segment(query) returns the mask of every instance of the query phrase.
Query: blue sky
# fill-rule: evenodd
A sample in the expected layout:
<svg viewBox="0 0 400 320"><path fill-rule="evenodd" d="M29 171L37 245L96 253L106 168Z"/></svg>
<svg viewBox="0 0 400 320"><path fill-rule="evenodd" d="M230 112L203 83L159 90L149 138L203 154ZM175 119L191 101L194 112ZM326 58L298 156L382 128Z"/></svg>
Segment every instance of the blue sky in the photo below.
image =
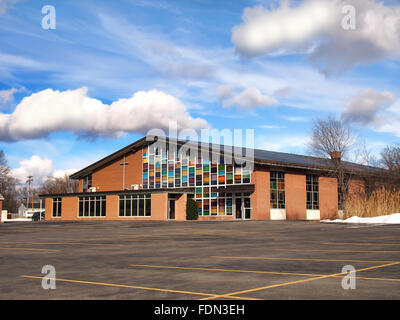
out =
<svg viewBox="0 0 400 320"><path fill-rule="evenodd" d="M329 4L317 8L319 13L332 12L327 19L317 19L314 1L218 1L214 0L166 1L162 0L78 1L0 0L0 147L5 153L15 176L21 179L29 173L41 180L46 176L77 170L140 138L150 128L164 127L167 118L196 129L206 126L218 129L255 129L255 147L272 150L305 154L313 119L333 115L348 121L375 155L385 146L397 143L400 135L400 85L399 76L400 38L395 24L400 15L400 3L396 1L350 0L357 11L357 29L349 31L340 27L341 13ZM56 29L42 29L42 6L52 4L56 11Z"/></svg>

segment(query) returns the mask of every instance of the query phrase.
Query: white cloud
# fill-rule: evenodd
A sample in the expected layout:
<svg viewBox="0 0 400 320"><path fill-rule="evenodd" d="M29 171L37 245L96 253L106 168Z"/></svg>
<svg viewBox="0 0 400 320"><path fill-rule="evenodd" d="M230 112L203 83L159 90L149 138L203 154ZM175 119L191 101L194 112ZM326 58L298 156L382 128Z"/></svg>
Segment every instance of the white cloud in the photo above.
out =
<svg viewBox="0 0 400 320"><path fill-rule="evenodd" d="M53 167L53 160L46 158L42 158L34 154L31 158L23 160L19 162L19 167L11 169L11 173L23 186L26 181L28 176L33 176L33 185L36 186L40 185L43 182L49 177L62 177L66 174L69 175L79 170L76 169L56 170Z"/></svg>
<svg viewBox="0 0 400 320"><path fill-rule="evenodd" d="M0 14L2 14L6 13L7 9L11 7L16 3L22 1L20 0L0 0Z"/></svg>
<svg viewBox="0 0 400 320"><path fill-rule="evenodd" d="M375 126L379 126L387 121L384 112L388 107L394 103L397 98L395 93L388 91L384 91L380 93L371 88L359 92L357 95L350 98L343 107L341 118L347 122L357 123L363 125L373 124Z"/></svg>
<svg viewBox="0 0 400 320"><path fill-rule="evenodd" d="M267 130L274 129L281 129L285 128L284 126L270 125L260 125L259 128L264 129L269 129Z"/></svg>
<svg viewBox="0 0 400 320"><path fill-rule="evenodd" d="M18 92L25 91L25 89L26 88L22 87L18 89L17 88L13 88L4 90L0 90L0 108L4 106L8 106L13 103L14 99L14 94Z"/></svg>
<svg viewBox="0 0 400 320"><path fill-rule="evenodd" d="M287 6L281 6L280 8L268 10L261 6L256 6L253 8L245 8L242 17L244 23L239 26L235 26L232 31L232 39L240 53L247 55L258 55L267 52L272 52L281 49L285 46L291 49L307 46L311 40L321 32L328 31L335 20L335 16L332 13L334 8L332 4L324 1L307 1L295 8L291 8Z"/></svg>
<svg viewBox="0 0 400 320"><path fill-rule="evenodd" d="M0 90L0 106L3 105L4 105L12 101L13 99L13 95L19 90L15 88L10 88L12 89L4 90Z"/></svg>
<svg viewBox="0 0 400 320"><path fill-rule="evenodd" d="M56 177L57 178L61 178L65 176L65 175L69 175L68 176L78 171L80 169L68 169L66 170L54 170L52 174L52 176Z"/></svg>
<svg viewBox="0 0 400 320"><path fill-rule="evenodd" d="M278 104L278 102L275 98L262 94L258 89L254 87L250 87L245 89L240 93L233 96L223 101L223 106L226 107L237 106L244 109L249 109L257 107L274 106Z"/></svg>
<svg viewBox="0 0 400 320"><path fill-rule="evenodd" d="M91 98L87 95L87 88L83 87L75 90L57 91L50 89L44 90L26 97L19 103L12 114L0 113L0 140L7 141L45 137L55 131L70 131L79 136L95 137L102 136L115 137L127 132L145 133L150 129L156 128L167 129L170 121L176 121L178 128L190 128L195 130L210 127L204 119L191 117L185 105L176 98L159 90L143 91L136 92L132 97L125 99L120 99L108 105L97 99Z"/></svg>
<svg viewBox="0 0 400 320"><path fill-rule="evenodd" d="M43 159L35 155L28 159L20 161L20 167L11 170L11 174L21 182L19 183L24 183L28 176L33 176L35 184L42 182L46 177L51 175L53 170L52 160L48 159Z"/></svg>
<svg viewBox="0 0 400 320"><path fill-rule="evenodd" d="M386 5L375 0L305 0L297 6L282 5L278 8L268 10L261 6L245 9L243 15L243 24L236 26L232 29L232 39L238 52L247 56L253 56L267 54L309 53L312 61L325 73L336 73L344 71L358 64L369 63L385 58L400 58L400 5ZM345 30L342 26L342 20L347 16L341 12L344 5L353 5L356 10L356 30Z"/></svg>
<svg viewBox="0 0 400 320"><path fill-rule="evenodd" d="M309 118L298 116L283 116L282 118L287 121L294 122L309 122L310 120Z"/></svg>

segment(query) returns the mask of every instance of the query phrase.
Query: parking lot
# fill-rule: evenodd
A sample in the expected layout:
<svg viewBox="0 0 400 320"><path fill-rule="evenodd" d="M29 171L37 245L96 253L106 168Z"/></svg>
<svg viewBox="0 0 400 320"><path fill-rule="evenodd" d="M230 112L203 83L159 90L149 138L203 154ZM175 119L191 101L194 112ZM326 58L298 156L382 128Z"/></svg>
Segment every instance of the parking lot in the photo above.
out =
<svg viewBox="0 0 400 320"><path fill-rule="evenodd" d="M400 299L400 226L376 226L325 224L317 222L285 221L194 222L95 221L81 222L21 222L0 224L0 299L202 299L206 300L229 299ZM56 290L42 290L43 265L53 265L56 271ZM347 265L355 266L356 272L356 289L342 289L342 268Z"/></svg>

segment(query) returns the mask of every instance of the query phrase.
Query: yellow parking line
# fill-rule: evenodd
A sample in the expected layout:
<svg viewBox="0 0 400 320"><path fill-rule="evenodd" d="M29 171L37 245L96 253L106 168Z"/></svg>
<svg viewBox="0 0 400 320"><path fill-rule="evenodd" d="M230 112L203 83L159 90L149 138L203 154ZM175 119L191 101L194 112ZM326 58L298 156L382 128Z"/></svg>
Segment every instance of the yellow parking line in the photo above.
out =
<svg viewBox="0 0 400 320"><path fill-rule="evenodd" d="M61 250L52 249L48 249L32 248L22 248L6 247L0 247L0 250L16 250L33 251L42 251L57 252L61 252Z"/></svg>
<svg viewBox="0 0 400 320"><path fill-rule="evenodd" d="M46 278L49 280L53 280L61 282L79 283L84 284L96 285L103 286L116 287L136 289L153 291L164 292L193 295L206 296L215 296L215 294L202 293L198 292L184 291L179 290L165 289L137 286L127 285L108 283L96 282L88 281L76 280L57 278ZM236 297L230 294L228 298L232 298L248 300L260 300L258 299L249 298L243 297ZM44 278L40 276L21 275L21 277L25 278L40 279Z"/></svg>
<svg viewBox="0 0 400 320"><path fill-rule="evenodd" d="M286 275L303 276L308 276L312 277L319 276L326 276L321 274L312 274L283 272L263 271L251 270L229 269L202 268L196 267L185 267L171 266L149 265L139 265L133 264L129 266L138 267L153 268L168 269L191 270L208 271L242 273L266 274ZM357 279L373 280L388 281L398 282L400 279L388 278L383 278L363 277L357 276ZM332 261L355 262L369 262L371 261L349 260L334 260ZM395 261L382 261L385 262L397 262ZM340 278L343 276L341 275L335 276ZM326 259L330 262L332 260ZM378 260L374 262L379 262ZM299 259L302 260L304 259Z"/></svg>
<svg viewBox="0 0 400 320"><path fill-rule="evenodd" d="M342 275L346 275L348 273L346 273L340 272L342 273L337 273L329 275L321 276L313 278L305 279L278 284L261 287L229 293L224 294L223 297L227 297L231 295L239 295L252 292L264 290L272 288L280 287L295 284L313 281L327 278L334 277ZM394 265L400 264L400 262L396 262L392 263L381 265L366 268L355 270L356 274L358 272L375 269L381 268ZM208 300L217 298L222 297L222 296L217 295L213 297L209 297L201 299L202 300Z"/></svg>
<svg viewBox="0 0 400 320"><path fill-rule="evenodd" d="M293 261L304 261L325 262L350 262L371 263L386 263L396 262L398 261L387 260L389 261L382 260L384 261L378 261L372 260L374 261L364 260L358 260L336 259L325 259L303 258L292 258L270 257L251 257L229 256L211 256L211 258L230 259L239 259L248 260L272 260Z"/></svg>
<svg viewBox="0 0 400 320"><path fill-rule="evenodd" d="M247 273L264 274L285 275L307 276L313 277L318 276L323 276L320 274L307 274L283 272L263 271L250 270L230 269L222 269L210 268L188 267L170 266L148 265L137 265L133 264L129 266L138 267L155 268L166 269L170 269L191 270L207 271L226 272Z"/></svg>

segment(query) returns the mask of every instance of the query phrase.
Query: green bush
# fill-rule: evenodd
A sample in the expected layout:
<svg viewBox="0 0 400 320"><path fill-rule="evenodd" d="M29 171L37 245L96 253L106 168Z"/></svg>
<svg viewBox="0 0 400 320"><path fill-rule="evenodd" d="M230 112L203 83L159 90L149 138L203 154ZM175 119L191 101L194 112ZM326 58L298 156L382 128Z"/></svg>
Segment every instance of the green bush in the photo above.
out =
<svg viewBox="0 0 400 320"><path fill-rule="evenodd" d="M192 199L187 199L186 214L186 219L189 220L197 220L198 218L198 210L196 202Z"/></svg>

